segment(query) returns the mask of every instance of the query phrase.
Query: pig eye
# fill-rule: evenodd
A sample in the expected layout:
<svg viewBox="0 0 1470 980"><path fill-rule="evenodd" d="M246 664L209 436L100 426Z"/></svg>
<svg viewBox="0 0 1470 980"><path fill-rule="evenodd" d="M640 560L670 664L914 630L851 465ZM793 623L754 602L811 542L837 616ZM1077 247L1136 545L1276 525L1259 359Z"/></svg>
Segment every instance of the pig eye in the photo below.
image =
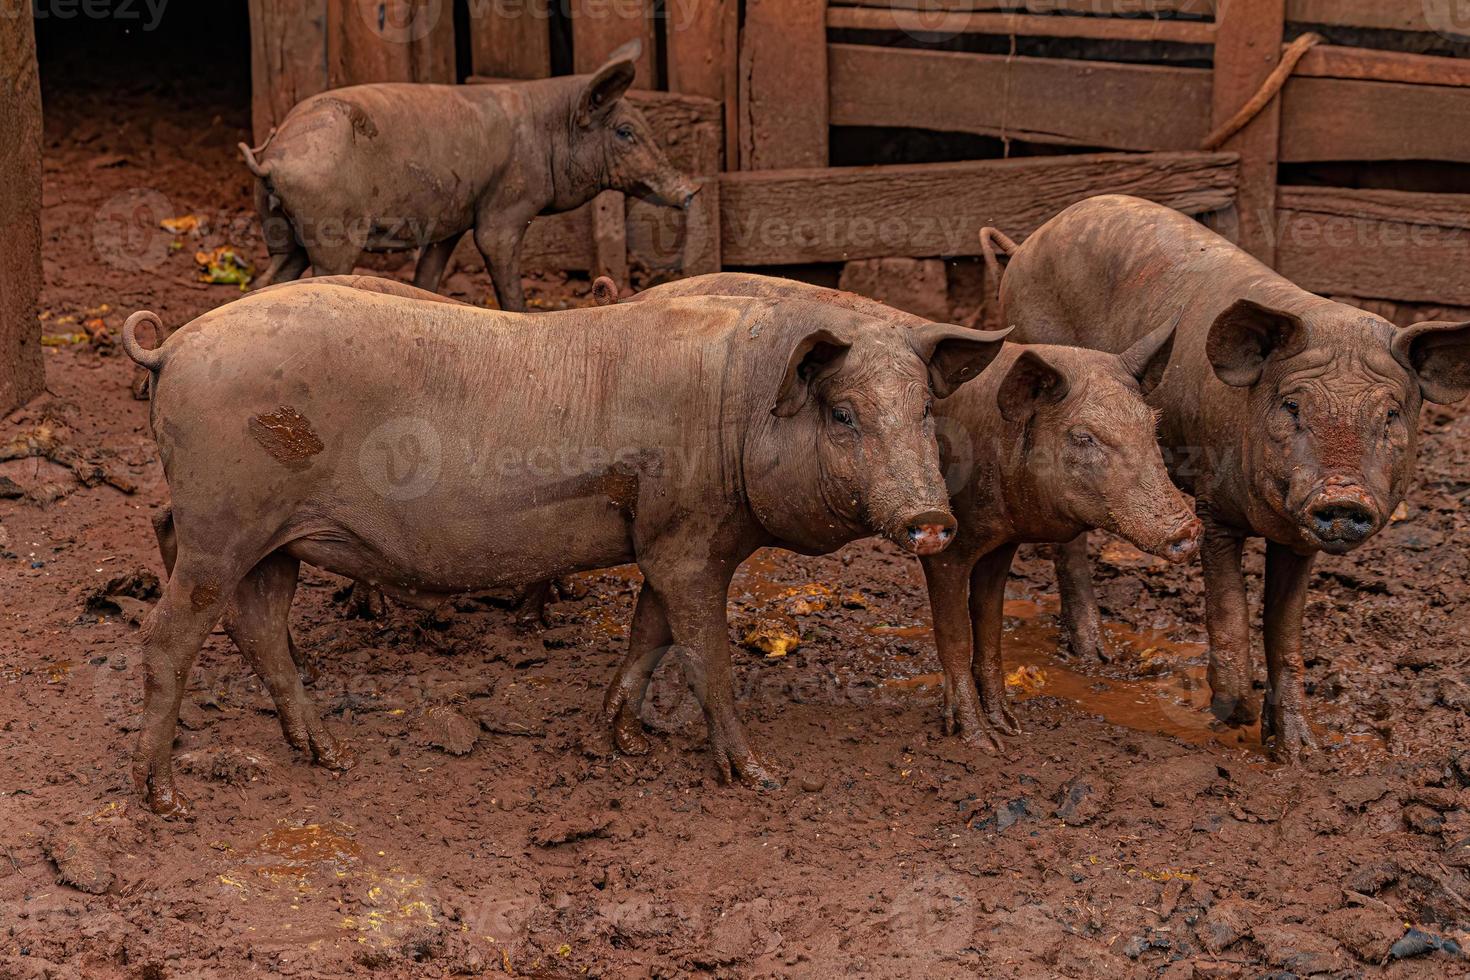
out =
<svg viewBox="0 0 1470 980"><path fill-rule="evenodd" d="M933 405L932 401L925 402L924 411L924 418L929 419L932 415L932 411Z"/></svg>
<svg viewBox="0 0 1470 980"><path fill-rule="evenodd" d="M1292 399L1285 399L1282 404L1282 408L1295 419L1299 414L1299 406L1298 402Z"/></svg>
<svg viewBox="0 0 1470 980"><path fill-rule="evenodd" d="M1069 433L1071 439L1073 443L1080 447L1089 448L1096 447L1097 442L1094 436L1085 430L1081 429L1075 429Z"/></svg>
<svg viewBox="0 0 1470 980"><path fill-rule="evenodd" d="M856 426L855 418L850 410L841 406L837 406L832 409L831 416L834 422L855 430Z"/></svg>
<svg viewBox="0 0 1470 980"><path fill-rule="evenodd" d="M1387 412L1387 421L1391 423L1397 420L1401 417L1401 411L1397 408L1390 408Z"/></svg>
<svg viewBox="0 0 1470 980"><path fill-rule="evenodd" d="M624 125L616 128L616 134L619 139L626 142L633 142L635 137L632 127Z"/></svg>

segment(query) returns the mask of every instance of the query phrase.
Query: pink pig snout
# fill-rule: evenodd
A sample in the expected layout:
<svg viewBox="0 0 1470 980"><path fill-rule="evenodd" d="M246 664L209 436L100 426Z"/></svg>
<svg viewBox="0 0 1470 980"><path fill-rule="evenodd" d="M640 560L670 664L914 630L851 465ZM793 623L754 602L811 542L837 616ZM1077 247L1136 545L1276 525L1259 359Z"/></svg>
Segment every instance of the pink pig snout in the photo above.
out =
<svg viewBox="0 0 1470 980"><path fill-rule="evenodd" d="M1363 487L1343 478L1329 478L1309 502L1305 509L1308 526L1326 551L1338 553L1349 550L1361 543L1378 530L1380 522L1380 512L1374 499Z"/></svg>
<svg viewBox="0 0 1470 980"><path fill-rule="evenodd" d="M922 556L936 554L948 546L953 539L957 525L955 520L950 514L940 511L930 511L919 515L906 522L903 539L898 542L912 553Z"/></svg>
<svg viewBox="0 0 1470 980"><path fill-rule="evenodd" d="M1191 515L1165 538L1159 550L1160 556L1173 563L1181 563L1190 559L1198 552L1202 530L1201 522Z"/></svg>

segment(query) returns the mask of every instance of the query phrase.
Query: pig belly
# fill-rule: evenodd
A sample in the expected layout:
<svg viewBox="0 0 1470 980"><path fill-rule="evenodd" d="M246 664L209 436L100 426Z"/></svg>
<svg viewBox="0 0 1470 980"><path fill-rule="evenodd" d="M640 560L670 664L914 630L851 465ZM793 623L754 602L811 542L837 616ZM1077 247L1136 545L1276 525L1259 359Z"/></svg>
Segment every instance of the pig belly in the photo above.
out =
<svg viewBox="0 0 1470 980"><path fill-rule="evenodd" d="M288 533L297 534L284 549L288 554L316 567L381 586L403 599L439 597L484 589L525 584L563 574L632 562L632 518L603 501L589 499L519 507L513 512L501 510L440 520L409 502L403 513L376 513L366 520L353 514L334 521L314 519L310 526Z"/></svg>

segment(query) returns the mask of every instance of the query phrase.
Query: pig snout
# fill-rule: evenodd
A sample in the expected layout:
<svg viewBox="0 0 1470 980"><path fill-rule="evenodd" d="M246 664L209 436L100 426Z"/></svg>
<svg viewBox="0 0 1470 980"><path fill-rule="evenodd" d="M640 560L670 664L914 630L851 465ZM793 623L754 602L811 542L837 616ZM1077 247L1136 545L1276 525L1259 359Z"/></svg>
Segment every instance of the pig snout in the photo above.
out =
<svg viewBox="0 0 1470 980"><path fill-rule="evenodd" d="M698 185L681 176L671 180L660 181L649 188L650 195L658 204L688 210L700 188Z"/></svg>
<svg viewBox="0 0 1470 980"><path fill-rule="evenodd" d="M1360 544L1377 531L1380 523L1380 513L1372 496L1361 487L1346 481L1329 480L1310 500L1306 508L1306 518L1310 530L1328 552L1346 551Z"/></svg>
<svg viewBox="0 0 1470 980"><path fill-rule="evenodd" d="M1192 558L1198 552L1202 529L1200 521L1190 515L1176 527L1176 529L1165 537L1158 551L1159 556L1173 563L1182 563Z"/></svg>
<svg viewBox="0 0 1470 980"><path fill-rule="evenodd" d="M955 519L948 513L941 511L929 511L916 516L903 523L904 528L900 545L915 554L922 556L933 555L945 549L953 539L957 525Z"/></svg>

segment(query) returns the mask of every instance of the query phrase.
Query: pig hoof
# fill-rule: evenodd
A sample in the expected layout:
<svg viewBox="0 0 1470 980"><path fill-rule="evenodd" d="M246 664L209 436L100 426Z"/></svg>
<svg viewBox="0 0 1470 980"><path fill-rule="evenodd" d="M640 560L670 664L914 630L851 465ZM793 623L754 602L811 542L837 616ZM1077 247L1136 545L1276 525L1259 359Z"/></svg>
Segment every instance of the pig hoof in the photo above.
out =
<svg viewBox="0 0 1470 980"><path fill-rule="evenodd" d="M1238 696L1226 693L1217 692L1212 695L1210 709L1215 718L1232 727L1244 727L1255 723L1259 716L1251 698Z"/></svg>
<svg viewBox="0 0 1470 980"><path fill-rule="evenodd" d="M1008 708L1004 707L988 712L987 717L991 726L1005 735L1016 736L1023 734L1021 727Z"/></svg>
<svg viewBox="0 0 1470 980"><path fill-rule="evenodd" d="M145 803L151 811L167 819L181 819L191 816L192 808L187 798L176 790L171 779L157 780L149 773L140 778L135 776L135 781L141 784L140 789Z"/></svg>
<svg viewBox="0 0 1470 980"><path fill-rule="evenodd" d="M342 772L351 768L357 761L355 754L345 743L340 742L324 732L320 734L312 736L310 740L310 753L314 762L329 770Z"/></svg>
<svg viewBox="0 0 1470 980"><path fill-rule="evenodd" d="M386 615L386 599L381 589L361 582L353 582L348 598L349 615L368 620L376 620Z"/></svg>
<svg viewBox="0 0 1470 980"><path fill-rule="evenodd" d="M613 725L613 737L618 753L631 756L640 756L648 754L652 746L642 730L641 722L637 718L627 719L620 715Z"/></svg>
<svg viewBox="0 0 1470 980"><path fill-rule="evenodd" d="M1262 719L1262 737L1271 739L1271 754L1274 761L1287 765L1300 765L1304 752L1314 751L1319 747L1309 725L1301 711L1282 711L1274 720L1268 715Z"/></svg>
<svg viewBox="0 0 1470 980"><path fill-rule="evenodd" d="M747 787L764 791L772 791L781 789L781 782L753 754L746 759L727 758L723 760L722 773L726 782L736 781Z"/></svg>

